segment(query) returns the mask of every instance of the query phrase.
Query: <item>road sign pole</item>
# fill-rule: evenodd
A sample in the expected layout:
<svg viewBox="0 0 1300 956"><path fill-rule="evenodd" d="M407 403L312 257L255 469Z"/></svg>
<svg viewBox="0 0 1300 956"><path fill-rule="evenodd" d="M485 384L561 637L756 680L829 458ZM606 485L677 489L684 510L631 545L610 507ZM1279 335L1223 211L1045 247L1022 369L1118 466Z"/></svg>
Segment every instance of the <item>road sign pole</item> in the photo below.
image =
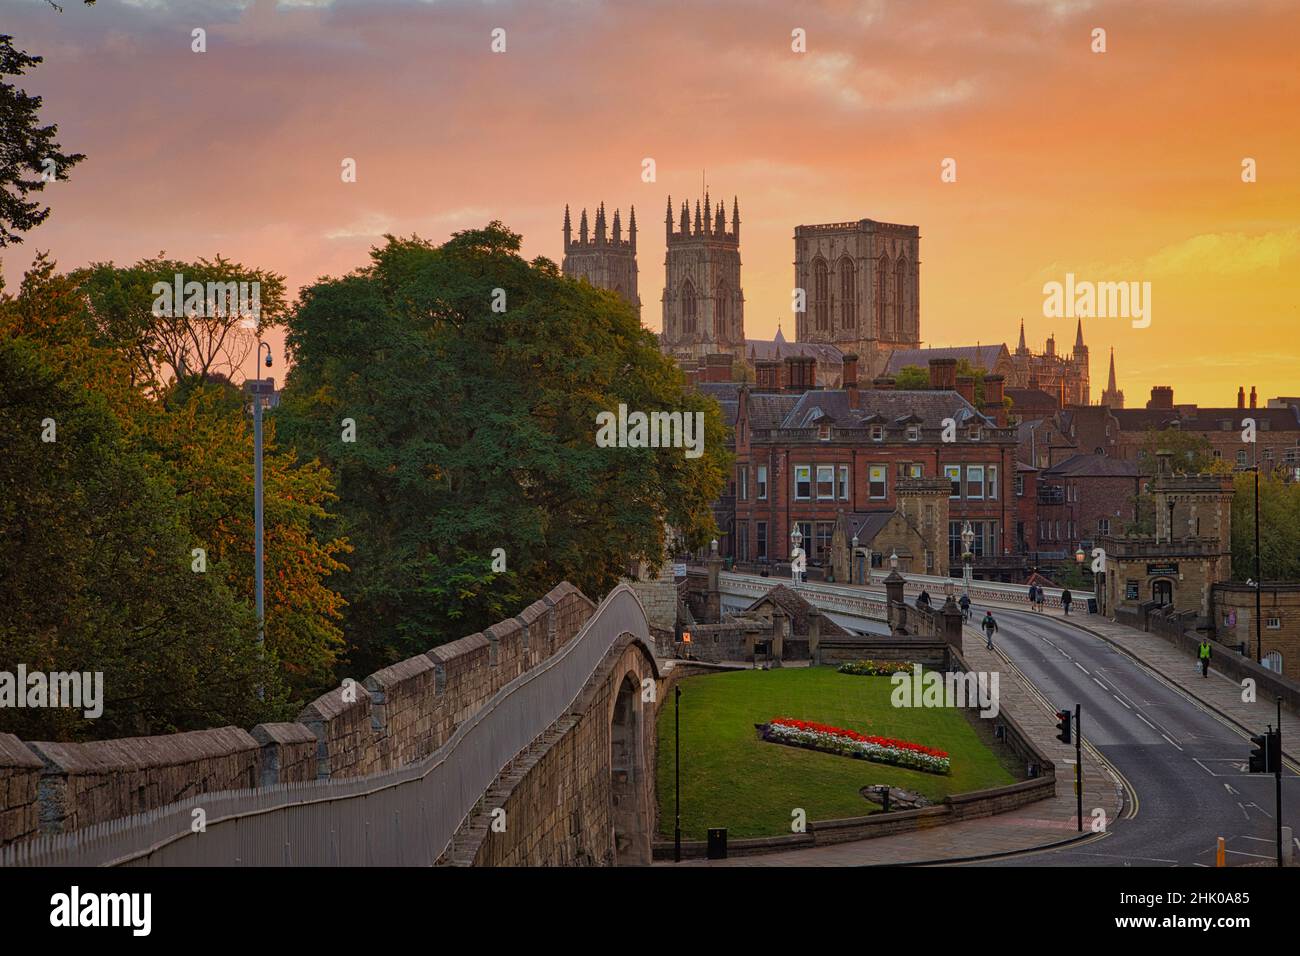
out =
<svg viewBox="0 0 1300 956"><path fill-rule="evenodd" d="M1076 784L1077 806L1077 826L1078 832L1083 832L1083 791L1081 713L1081 705L1076 704L1075 714L1076 744Z"/></svg>
<svg viewBox="0 0 1300 956"><path fill-rule="evenodd" d="M1283 865L1282 808L1282 766L1281 715L1281 697L1277 696L1277 715L1275 775L1276 787L1276 828L1277 850L1277 864L1280 869Z"/></svg>

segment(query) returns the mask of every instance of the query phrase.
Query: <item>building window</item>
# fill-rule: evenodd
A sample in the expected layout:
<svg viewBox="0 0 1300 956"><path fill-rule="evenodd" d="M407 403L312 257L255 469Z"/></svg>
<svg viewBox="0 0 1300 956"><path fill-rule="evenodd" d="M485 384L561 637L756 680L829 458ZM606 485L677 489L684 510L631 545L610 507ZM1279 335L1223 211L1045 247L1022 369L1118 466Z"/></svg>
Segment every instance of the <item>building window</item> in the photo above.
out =
<svg viewBox="0 0 1300 956"><path fill-rule="evenodd" d="M826 261L819 257L813 263L814 314L816 330L828 330L829 302L829 288L828 269Z"/></svg>
<svg viewBox="0 0 1300 956"><path fill-rule="evenodd" d="M758 466L757 471L757 500L767 500L767 466Z"/></svg>
<svg viewBox="0 0 1300 956"><path fill-rule="evenodd" d="M849 498L849 466L845 465L840 465L838 469L839 482L838 499L847 501Z"/></svg>
<svg viewBox="0 0 1300 956"><path fill-rule="evenodd" d="M927 548L924 552L925 569L925 573L930 574L934 573L934 555L932 551Z"/></svg>
<svg viewBox="0 0 1300 956"><path fill-rule="evenodd" d="M1099 536L1110 535L1110 522L1109 518L1099 518L1097 522L1097 531Z"/></svg>
<svg viewBox="0 0 1300 956"><path fill-rule="evenodd" d="M834 525L832 522L818 522L816 525L816 552L815 557L822 559L829 555L830 551Z"/></svg>
<svg viewBox="0 0 1300 956"><path fill-rule="evenodd" d="M968 430L968 439L972 441L979 441L981 436L981 431L979 426L971 426Z"/></svg>
<svg viewBox="0 0 1300 956"><path fill-rule="evenodd" d="M834 481L835 469L832 465L817 466L817 496L819 500L833 500L835 496Z"/></svg>
<svg viewBox="0 0 1300 956"><path fill-rule="evenodd" d="M888 315L886 305L886 298L888 286L887 275L889 271L890 261L887 254L882 254L878 262L876 278L875 305L876 322L878 334L883 335L887 328Z"/></svg>
<svg viewBox="0 0 1300 956"><path fill-rule="evenodd" d="M829 441L831 436L831 428L829 424L819 424L818 429L818 436L820 441Z"/></svg>
<svg viewBox="0 0 1300 956"><path fill-rule="evenodd" d="M840 273L841 293L841 326L847 329L856 327L856 288L854 263L851 257L845 256L840 259L838 268Z"/></svg>
<svg viewBox="0 0 1300 956"><path fill-rule="evenodd" d="M730 296L725 280L719 282L715 294L715 331L718 338L724 340L729 337L728 331L730 316L729 308Z"/></svg>
<svg viewBox="0 0 1300 956"><path fill-rule="evenodd" d="M1262 666L1277 673L1281 674L1283 669L1283 658L1281 652L1277 651L1271 651L1261 659Z"/></svg>
<svg viewBox="0 0 1300 956"><path fill-rule="evenodd" d="M748 499L748 467L743 465L738 468L739 490L738 496L739 500L744 501Z"/></svg>
<svg viewBox="0 0 1300 956"><path fill-rule="evenodd" d="M998 466L990 465L987 469L987 498L991 500L997 500L999 496L998 477Z"/></svg>
<svg viewBox="0 0 1300 956"><path fill-rule="evenodd" d="M906 329L906 308L907 262L906 258L900 258L897 263L895 272L896 286L896 329L902 331Z"/></svg>
<svg viewBox="0 0 1300 956"><path fill-rule="evenodd" d="M697 300L693 284L688 278L683 285L681 296L682 332L689 334L696 332L697 328Z"/></svg>
<svg viewBox="0 0 1300 956"><path fill-rule="evenodd" d="M884 426L879 424L872 424L870 432L872 442L873 441L883 441L884 437Z"/></svg>
<svg viewBox="0 0 1300 956"><path fill-rule="evenodd" d="M961 465L946 465L944 468L944 476L950 479L952 487L951 488L950 498L961 498Z"/></svg>
<svg viewBox="0 0 1300 956"><path fill-rule="evenodd" d="M869 470L869 497L873 499L884 499L887 495L886 479L887 469L885 465L870 465Z"/></svg>
<svg viewBox="0 0 1300 956"><path fill-rule="evenodd" d="M907 428L907 441L918 441L920 438L920 426L916 425L909 425Z"/></svg>
<svg viewBox="0 0 1300 956"><path fill-rule="evenodd" d="M968 465L966 471L967 476L966 485L966 496L968 500L982 500L984 496L984 466Z"/></svg>
<svg viewBox="0 0 1300 956"><path fill-rule="evenodd" d="M1266 619L1266 628L1272 630L1277 630L1281 628L1281 620L1280 616L1268 616Z"/></svg>
<svg viewBox="0 0 1300 956"><path fill-rule="evenodd" d="M809 557L814 544L813 539L813 528L811 522L804 521L800 521L796 523L802 537L802 546Z"/></svg>
<svg viewBox="0 0 1300 956"><path fill-rule="evenodd" d="M796 500L809 500L811 497L811 466L805 465L797 465L795 468L795 496Z"/></svg>
<svg viewBox="0 0 1300 956"><path fill-rule="evenodd" d="M1015 495L1020 498L1024 493L1024 480L1023 475L1018 474L1013 478Z"/></svg>
<svg viewBox="0 0 1300 956"><path fill-rule="evenodd" d="M768 543L767 539L768 527L767 522L758 522L756 526L756 557L761 560L768 558Z"/></svg>
<svg viewBox="0 0 1300 956"><path fill-rule="evenodd" d="M1236 457L1237 464L1240 466L1246 466L1248 463L1248 458L1246 450L1242 449L1237 452Z"/></svg>

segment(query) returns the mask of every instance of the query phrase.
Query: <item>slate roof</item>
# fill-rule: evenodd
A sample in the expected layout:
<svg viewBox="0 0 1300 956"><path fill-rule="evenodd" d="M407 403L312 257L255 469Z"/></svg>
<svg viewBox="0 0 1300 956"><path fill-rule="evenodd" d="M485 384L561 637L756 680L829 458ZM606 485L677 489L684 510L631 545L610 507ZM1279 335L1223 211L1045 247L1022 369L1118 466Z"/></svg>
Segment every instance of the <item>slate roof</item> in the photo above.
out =
<svg viewBox="0 0 1300 956"><path fill-rule="evenodd" d="M766 429L782 427L782 423L802 397L798 394L788 393L750 393L748 397L748 412L751 429Z"/></svg>
<svg viewBox="0 0 1300 956"><path fill-rule="evenodd" d="M927 370L930 359L966 359L972 366L992 370L1004 352L1009 356L1009 351L1004 343L984 345L917 349L899 349L892 351L882 373L886 375L895 375L905 366L916 366Z"/></svg>
<svg viewBox="0 0 1300 956"><path fill-rule="evenodd" d="M978 412L958 392L949 390L888 390L872 389L859 391L859 408L850 407L849 391L840 389L804 391L779 427L790 428L811 427L820 417L828 416L840 427L860 426L872 420L887 424L900 423L911 420L930 428L942 427L943 418L954 418L959 426L973 418L988 427L996 427L996 422Z"/></svg>
<svg viewBox="0 0 1300 956"><path fill-rule="evenodd" d="M756 610L765 603L775 604L784 612L791 622L791 635L804 638L808 633L808 614L812 605L791 588L783 584L778 584L754 602L746 609L746 613ZM827 613L823 612L821 616L820 637L849 637L850 633L833 621Z"/></svg>
<svg viewBox="0 0 1300 956"><path fill-rule="evenodd" d="M873 540L884 528L896 512L892 510L880 510L867 512L852 512L843 514L848 539L858 538L860 546Z"/></svg>
<svg viewBox="0 0 1300 956"><path fill-rule="evenodd" d="M1050 467L1043 472L1044 477L1125 477L1136 478L1138 474L1136 461L1119 459L1093 454L1077 454Z"/></svg>
<svg viewBox="0 0 1300 956"><path fill-rule="evenodd" d="M789 343L778 331L778 337L773 341L750 339L745 340L745 355L751 361L775 360L779 361L792 356L815 358L819 366L843 366L843 352L838 348L830 344L801 342Z"/></svg>

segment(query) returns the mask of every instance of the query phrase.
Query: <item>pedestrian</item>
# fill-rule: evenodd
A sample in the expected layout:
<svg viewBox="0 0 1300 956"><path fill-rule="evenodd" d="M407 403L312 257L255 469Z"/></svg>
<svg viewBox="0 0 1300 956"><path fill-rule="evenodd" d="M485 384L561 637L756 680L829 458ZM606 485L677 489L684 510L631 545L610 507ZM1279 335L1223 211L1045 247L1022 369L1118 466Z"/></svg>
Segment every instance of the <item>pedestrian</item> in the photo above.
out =
<svg viewBox="0 0 1300 956"><path fill-rule="evenodd" d="M982 622L981 626L985 632L987 637L987 649L992 650L993 646L992 642L993 634L999 629L991 611L986 611L986 615Z"/></svg>
<svg viewBox="0 0 1300 956"><path fill-rule="evenodd" d="M1208 670L1212 655L1211 645L1208 638L1203 638L1199 648L1199 659L1203 678L1208 678Z"/></svg>
<svg viewBox="0 0 1300 956"><path fill-rule="evenodd" d="M1072 602L1072 596L1068 588L1062 591L1061 600L1064 609L1064 613L1067 617L1069 614L1070 606Z"/></svg>
<svg viewBox="0 0 1300 956"><path fill-rule="evenodd" d="M1036 589L1036 610L1040 613L1042 613L1044 609L1045 599L1045 590L1040 585Z"/></svg>
<svg viewBox="0 0 1300 956"><path fill-rule="evenodd" d="M1029 590L1028 599L1030 604L1031 610L1036 610L1036 603L1037 589L1036 585L1031 583L1029 586Z"/></svg>
<svg viewBox="0 0 1300 956"><path fill-rule="evenodd" d="M962 612L963 621L968 622L970 618L970 610L971 602L969 596L964 593L959 601L959 605Z"/></svg>
<svg viewBox="0 0 1300 956"><path fill-rule="evenodd" d="M930 597L927 591L923 589L918 596L917 601L917 607L924 607L928 609L930 605Z"/></svg>

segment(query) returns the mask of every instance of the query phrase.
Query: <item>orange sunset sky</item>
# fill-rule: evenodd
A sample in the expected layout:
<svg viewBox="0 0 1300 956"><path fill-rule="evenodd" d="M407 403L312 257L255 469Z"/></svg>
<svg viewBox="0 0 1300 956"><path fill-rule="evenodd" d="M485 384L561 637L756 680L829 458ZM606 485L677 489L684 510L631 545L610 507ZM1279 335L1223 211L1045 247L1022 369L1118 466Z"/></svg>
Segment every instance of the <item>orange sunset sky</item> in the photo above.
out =
<svg viewBox="0 0 1300 956"><path fill-rule="evenodd" d="M740 196L746 335L771 338L780 320L790 338L794 226L869 217L921 227L921 336L928 346L1015 341L1021 316L1034 350L1054 331L1063 350L1073 345L1074 321L1043 318L1043 284L1073 271L1080 279L1150 281L1152 325L1135 330L1127 319L1086 319L1094 402L1104 386L1110 346L1129 407L1143 405L1153 384L1173 385L1176 401L1231 405L1241 384L1267 398L1300 393L1300 5L1281 2L1004 0L763 2L544 0L485 2L102 0L92 8L67 0L62 14L40 0L0 0L0 30L46 61L19 84L45 98L44 121L58 123L63 148L88 154L69 181L46 188L52 218L2 257L11 292L37 250L49 250L66 269L105 259L124 264L162 251L179 258L222 255L284 273L291 288L356 267L385 232L435 239L498 218L524 236L524 255L560 259L563 206L637 207L643 322L660 328L665 196L696 198L704 175L714 198ZM207 53L191 53L191 30L207 30ZM490 52L492 28L506 29L507 52ZM957 160L957 182L940 182L943 158ZM343 158L357 160L358 182L341 182ZM792 29L806 30L807 53L791 52ZM1243 158L1256 160L1258 182L1242 183ZM657 182L641 182L643 158L655 158ZM1090 51L1095 27L1106 29L1106 53Z"/></svg>

